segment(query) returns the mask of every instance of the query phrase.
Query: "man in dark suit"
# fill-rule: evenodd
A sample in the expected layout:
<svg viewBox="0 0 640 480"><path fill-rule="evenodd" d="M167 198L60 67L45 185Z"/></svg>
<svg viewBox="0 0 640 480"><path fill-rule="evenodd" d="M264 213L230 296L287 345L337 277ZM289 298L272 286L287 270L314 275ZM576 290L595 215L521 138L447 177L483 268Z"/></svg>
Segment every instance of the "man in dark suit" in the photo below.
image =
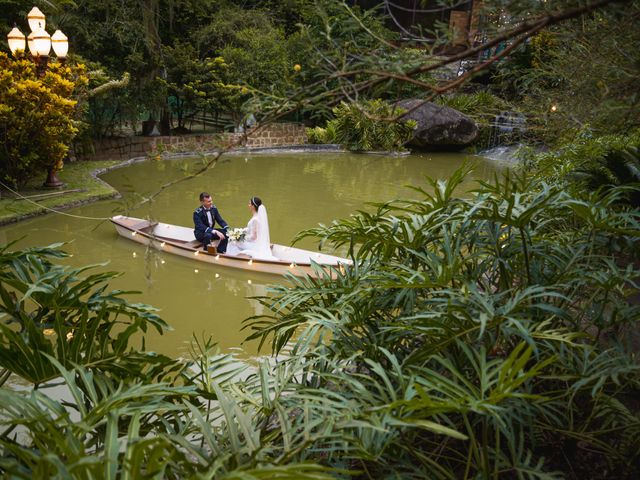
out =
<svg viewBox="0 0 640 480"><path fill-rule="evenodd" d="M195 227L194 234L197 240L202 242L205 250L207 250L207 246L211 243L213 239L219 239L220 241L217 247L218 253L225 253L226 251L228 240L226 233L228 226L218 211L215 205L212 204L212 199L210 194L206 192L202 192L199 197L202 205L196 209L193 214L193 219ZM214 228L216 222L223 228Z"/></svg>

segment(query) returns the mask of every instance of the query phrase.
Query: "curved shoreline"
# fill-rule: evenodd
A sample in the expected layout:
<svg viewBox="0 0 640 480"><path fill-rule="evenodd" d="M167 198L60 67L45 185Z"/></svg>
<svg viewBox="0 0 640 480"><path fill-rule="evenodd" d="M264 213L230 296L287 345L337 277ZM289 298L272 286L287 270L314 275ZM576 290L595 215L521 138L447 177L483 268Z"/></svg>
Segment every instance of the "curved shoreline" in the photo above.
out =
<svg viewBox="0 0 640 480"><path fill-rule="evenodd" d="M122 197L120 193L100 177L106 173L113 170L152 160L151 156L139 156L111 165L97 168L89 172L90 177L110 191L109 193L93 195L81 200L72 200L51 206L43 207L34 211L22 214L18 214L4 218L0 218L0 227L8 225L50 213L47 208L58 210L65 210L105 200ZM223 153L223 155L260 154L289 153L360 153L368 155L403 156L411 155L411 152L388 152L380 151L350 152L335 144L303 144L274 147L261 147L239 148ZM164 160L179 159L200 155L209 156L218 153L218 151L197 152L189 151L190 152L170 153L165 152L160 156Z"/></svg>

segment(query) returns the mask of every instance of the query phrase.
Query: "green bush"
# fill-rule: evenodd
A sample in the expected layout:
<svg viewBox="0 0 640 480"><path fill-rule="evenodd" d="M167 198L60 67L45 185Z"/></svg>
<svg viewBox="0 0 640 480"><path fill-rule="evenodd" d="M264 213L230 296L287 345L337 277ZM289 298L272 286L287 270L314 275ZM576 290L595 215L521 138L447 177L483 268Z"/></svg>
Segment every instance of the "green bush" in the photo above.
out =
<svg viewBox="0 0 640 480"><path fill-rule="evenodd" d="M625 135L614 135L594 136L587 127L571 141L564 144L560 147L549 151L525 157L522 168L547 180L552 179L566 181L577 178L576 174L581 171L603 169L605 158L609 155L640 148L640 129Z"/></svg>
<svg viewBox="0 0 640 480"><path fill-rule="evenodd" d="M307 128L306 131L309 144L321 144L325 143L324 139L326 135L326 129L319 127L312 128Z"/></svg>
<svg viewBox="0 0 640 480"><path fill-rule="evenodd" d="M599 161L585 166L581 168L577 168L575 172L578 182L586 184L591 191L605 191L609 190L614 186L624 186L635 187L640 185L640 151L638 147L630 147L626 149L615 150L608 153ZM628 203L635 208L640 208L640 192L635 188L629 188Z"/></svg>
<svg viewBox="0 0 640 480"><path fill-rule="evenodd" d="M0 325L0 370L9 371L38 386L60 375L59 366L70 368L85 364L96 374L101 372L114 379L158 380L158 375L175 362L166 357L145 351L144 344L132 346L135 334L146 332L148 328L154 328L162 334L168 327L159 317L153 307L128 303L122 297L125 291L107 291L108 281L120 275L113 271L84 275L90 267L74 269L53 263L68 255L54 247L39 247L11 253L5 245L0 248L0 311L3 315L3 321Z"/></svg>
<svg viewBox="0 0 640 480"><path fill-rule="evenodd" d="M403 145L412 137L416 124L413 120L401 121L397 119L404 111L382 100L378 99L357 103L349 103L342 102L332 110L336 118L327 122L327 132L334 132L335 142L352 151L399 151L404 150Z"/></svg>
<svg viewBox="0 0 640 480"><path fill-rule="evenodd" d="M307 128L306 131L309 143L314 144L330 144L335 142L335 134L328 124L327 128L317 127L311 128Z"/></svg>
<svg viewBox="0 0 640 480"><path fill-rule="evenodd" d="M270 339L276 352L286 346L297 358L306 357L305 372L311 372L306 386L287 398L289 407L305 403L299 429L322 424L324 461L339 466L348 456L372 478L420 478L426 470L436 479L473 478L589 478L596 467L600 478L636 478L639 472L640 409L635 399L640 392L640 365L628 338L637 331L640 307L628 297L637 288L640 272L629 260L640 255L640 213L615 209L624 191L616 186L603 196L575 197L560 183L549 184L523 175L505 177L480 186L471 199L454 195L463 177L460 172L447 181L431 180L429 190L415 188L420 198L375 205L378 209L302 233L353 251L355 267L329 273L321 280L305 279L290 287L279 287L269 304L275 316L249 320L255 338Z"/></svg>

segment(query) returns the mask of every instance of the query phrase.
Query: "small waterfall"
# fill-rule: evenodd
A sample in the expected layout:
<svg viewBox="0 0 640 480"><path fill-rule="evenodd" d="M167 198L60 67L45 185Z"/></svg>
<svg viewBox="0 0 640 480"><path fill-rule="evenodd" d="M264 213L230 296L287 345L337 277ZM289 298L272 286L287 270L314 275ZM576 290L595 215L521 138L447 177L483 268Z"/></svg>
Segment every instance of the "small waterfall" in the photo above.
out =
<svg viewBox="0 0 640 480"><path fill-rule="evenodd" d="M517 163L518 160L516 154L519 149L523 145L519 144L514 145L504 146L499 146L478 152L478 156L490 159L499 164L505 166L510 166Z"/></svg>
<svg viewBox="0 0 640 480"><path fill-rule="evenodd" d="M526 129L526 119L521 113L509 111L504 111L495 117L494 121L490 125L490 133L485 148L491 149L501 145L507 145L512 144L518 140L520 136Z"/></svg>

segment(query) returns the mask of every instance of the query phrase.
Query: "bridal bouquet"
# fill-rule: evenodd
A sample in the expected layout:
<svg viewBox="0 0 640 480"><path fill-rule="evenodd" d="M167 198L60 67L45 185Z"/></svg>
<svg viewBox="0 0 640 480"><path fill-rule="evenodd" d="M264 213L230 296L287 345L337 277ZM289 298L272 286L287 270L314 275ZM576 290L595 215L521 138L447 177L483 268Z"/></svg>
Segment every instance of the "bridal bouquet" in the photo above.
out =
<svg viewBox="0 0 640 480"><path fill-rule="evenodd" d="M230 241L235 242L244 240L247 230L246 228L231 228L227 233L227 235Z"/></svg>

